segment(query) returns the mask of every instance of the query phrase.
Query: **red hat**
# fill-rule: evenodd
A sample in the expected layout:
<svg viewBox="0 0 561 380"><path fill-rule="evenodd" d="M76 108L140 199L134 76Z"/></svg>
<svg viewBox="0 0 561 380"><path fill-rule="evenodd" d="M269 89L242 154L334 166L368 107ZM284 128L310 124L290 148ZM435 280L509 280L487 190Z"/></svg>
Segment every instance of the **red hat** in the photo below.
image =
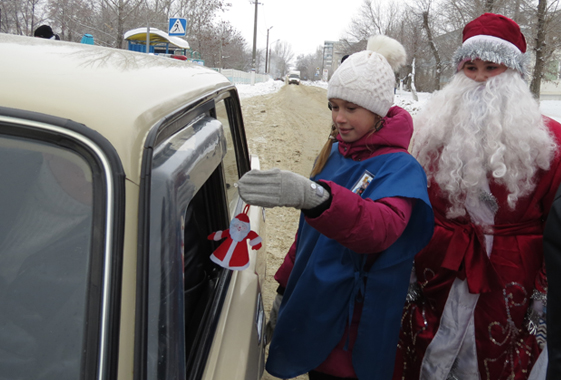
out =
<svg viewBox="0 0 561 380"><path fill-rule="evenodd" d="M462 69L464 62L472 60L479 59L505 65L523 74L527 73L527 65L528 57L524 54L526 51L526 43L525 38L516 22L502 15L490 13L485 13L467 24L463 30L463 44L456 52L453 58L458 71Z"/></svg>
<svg viewBox="0 0 561 380"><path fill-rule="evenodd" d="M526 53L526 43L524 35L521 33L520 28L516 22L502 15L489 13L485 13L465 26L463 32L463 42L472 37L480 35L485 35L497 37L510 43L516 46L522 53Z"/></svg>
<svg viewBox="0 0 561 380"><path fill-rule="evenodd" d="M236 218L245 223L249 223L250 221L248 215L244 213L241 213L237 215Z"/></svg>

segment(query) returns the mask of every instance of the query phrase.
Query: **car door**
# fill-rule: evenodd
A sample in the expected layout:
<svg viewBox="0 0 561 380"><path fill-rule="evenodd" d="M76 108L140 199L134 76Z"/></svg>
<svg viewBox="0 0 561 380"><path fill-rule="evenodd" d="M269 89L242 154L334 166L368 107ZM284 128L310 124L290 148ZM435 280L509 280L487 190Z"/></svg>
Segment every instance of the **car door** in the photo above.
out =
<svg viewBox="0 0 561 380"><path fill-rule="evenodd" d="M215 371L229 366L245 378L259 379L263 371L263 311L260 293L259 272L264 275L264 262L263 253L253 256L252 266L240 274L217 266L208 258L219 243L206 239L211 232L228 229L229 222L244 206L234 185L241 175L250 169L251 161L248 151L237 93L230 90L204 97L196 105L190 105L168 117L154 131L145 144L139 212L139 254L135 358L137 379L184 379L219 378ZM245 332L240 336L231 338L223 329L233 319ZM264 225L260 210L251 210L252 229L261 230ZM231 344L232 353L245 350L241 361L222 348ZM242 281L246 291L236 291ZM242 312L238 309L241 304L245 305Z"/></svg>

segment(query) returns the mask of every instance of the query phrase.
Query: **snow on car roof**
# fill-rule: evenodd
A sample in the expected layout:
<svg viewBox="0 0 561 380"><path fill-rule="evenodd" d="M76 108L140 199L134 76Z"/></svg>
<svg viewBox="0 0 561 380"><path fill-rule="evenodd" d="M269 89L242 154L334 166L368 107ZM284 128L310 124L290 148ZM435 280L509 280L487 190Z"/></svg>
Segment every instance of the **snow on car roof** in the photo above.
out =
<svg viewBox="0 0 561 380"><path fill-rule="evenodd" d="M0 105L7 107L47 114L75 121L99 132L109 140L121 157L127 176L133 175L135 181L138 177L140 160L138 155L141 151L149 129L166 116L207 94L226 89L235 89L234 85L224 76L211 69L177 60L164 58L148 54L76 43L4 34L0 34L0 55L6 59L0 59L0 71L3 75L0 97Z"/></svg>

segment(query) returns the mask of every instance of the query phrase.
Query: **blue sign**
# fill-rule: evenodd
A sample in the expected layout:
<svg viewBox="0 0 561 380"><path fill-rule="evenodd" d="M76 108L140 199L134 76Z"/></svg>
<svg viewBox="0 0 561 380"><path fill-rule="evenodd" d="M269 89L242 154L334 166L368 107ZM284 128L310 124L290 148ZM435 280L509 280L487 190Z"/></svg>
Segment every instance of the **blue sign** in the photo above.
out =
<svg viewBox="0 0 561 380"><path fill-rule="evenodd" d="M168 34L171 36L186 36L187 20L186 18L170 18L169 21L169 30Z"/></svg>

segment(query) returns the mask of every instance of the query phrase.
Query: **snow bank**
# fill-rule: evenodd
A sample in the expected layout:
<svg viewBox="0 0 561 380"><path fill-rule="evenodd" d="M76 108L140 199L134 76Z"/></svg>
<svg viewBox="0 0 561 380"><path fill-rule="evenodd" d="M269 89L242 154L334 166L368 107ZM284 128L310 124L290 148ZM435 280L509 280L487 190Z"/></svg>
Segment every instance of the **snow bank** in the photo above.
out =
<svg viewBox="0 0 561 380"><path fill-rule="evenodd" d="M247 84L236 84L236 88L237 88L240 99L248 98L255 96L264 95L276 92L285 84L281 81L276 81L272 79L268 80L270 81L257 83L253 85Z"/></svg>

